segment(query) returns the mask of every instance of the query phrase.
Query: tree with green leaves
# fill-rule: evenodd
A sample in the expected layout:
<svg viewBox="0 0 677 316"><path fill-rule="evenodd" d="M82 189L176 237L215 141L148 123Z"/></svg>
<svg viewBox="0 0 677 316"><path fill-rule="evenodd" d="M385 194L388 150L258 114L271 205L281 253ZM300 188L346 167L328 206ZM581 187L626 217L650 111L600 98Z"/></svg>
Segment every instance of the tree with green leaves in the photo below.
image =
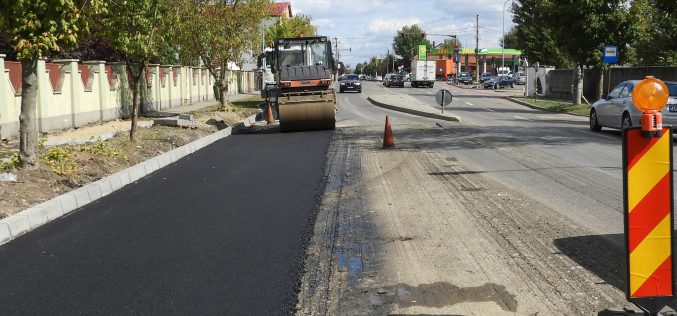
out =
<svg viewBox="0 0 677 316"><path fill-rule="evenodd" d="M520 42L518 37L516 28L513 28L506 32L504 36L502 36L500 43L499 43L501 47L505 48L516 49L523 49Z"/></svg>
<svg viewBox="0 0 677 316"><path fill-rule="evenodd" d="M290 18L281 17L278 21L267 28L265 32L265 43L269 44L273 43L277 39L282 38L301 37L299 36L310 37L316 35L317 29L312 23L312 18L308 15L298 14Z"/></svg>
<svg viewBox="0 0 677 316"><path fill-rule="evenodd" d="M549 2L552 7L548 11L548 23L553 31L557 44L564 49L576 64L574 71L574 87L575 91L573 103L577 105L581 103L582 95L582 70L584 66L592 66L601 70L602 62L603 46L607 44L615 44L622 48L628 41L628 36L626 31L630 25L624 0L593 0L574 2L567 0L553 0ZM620 56L622 62L625 53L621 51ZM601 77L602 70L599 71Z"/></svg>
<svg viewBox="0 0 677 316"><path fill-rule="evenodd" d="M174 34L176 42L181 48L181 54L190 58L200 59L204 65L215 79L217 88L219 92L221 108L225 109L228 103L227 98L229 87L227 75L229 71L229 63L242 64L244 52L249 51L256 52L260 50L261 35L260 35L262 23L270 11L271 0L237 0L226 3L222 1L197 0L180 0L175 2L176 13L179 18L177 29Z"/></svg>
<svg viewBox="0 0 677 316"><path fill-rule="evenodd" d="M140 112L141 104L140 97L141 85L141 79L145 77L145 69L152 58L158 56L159 48L165 45L162 41L167 41L171 32L168 28L172 23L171 7L168 0L136 0L132 1L122 0L109 0L110 13L101 20L101 32L111 46L122 54L126 64L126 69L131 80L132 100L132 116L130 134L130 140L135 143L138 117Z"/></svg>
<svg viewBox="0 0 677 316"><path fill-rule="evenodd" d="M629 56L628 60L636 64L651 65L673 65L677 64L677 25L677 4L669 1L651 0L632 0L628 14L631 22L628 32L630 36L630 46L626 48Z"/></svg>
<svg viewBox="0 0 677 316"><path fill-rule="evenodd" d="M553 10L552 6L548 5L548 2L541 0L515 0L512 5L513 21L516 25L513 29L516 35L517 42L514 46L522 49L527 58L532 64L537 62L543 65L550 65L560 68L568 68L572 67L571 57L562 48L557 42L554 33L549 24L549 10Z"/></svg>
<svg viewBox="0 0 677 316"><path fill-rule="evenodd" d="M105 10L105 3L100 0L62 0L58 1L38 0L0 0L0 28L6 33L11 47L16 57L22 63L22 92L19 138L20 144L20 157L23 168L34 169L38 167L37 150L38 143L37 100L37 65L38 59L46 57L52 52L59 51L65 47L71 47L76 45L81 35L88 32L91 18Z"/></svg>
<svg viewBox="0 0 677 316"><path fill-rule="evenodd" d="M441 48L444 49L451 51L453 51L455 47L458 47L460 50L463 46L460 40L459 39L454 37L455 38L449 38L445 39L441 45Z"/></svg>
<svg viewBox="0 0 677 316"><path fill-rule="evenodd" d="M415 24L410 26L404 26L393 39L393 47L395 54L401 56L403 64L408 68L411 63L412 58L418 50L419 45L425 45L430 47L431 43L426 39L425 32L417 25Z"/></svg>

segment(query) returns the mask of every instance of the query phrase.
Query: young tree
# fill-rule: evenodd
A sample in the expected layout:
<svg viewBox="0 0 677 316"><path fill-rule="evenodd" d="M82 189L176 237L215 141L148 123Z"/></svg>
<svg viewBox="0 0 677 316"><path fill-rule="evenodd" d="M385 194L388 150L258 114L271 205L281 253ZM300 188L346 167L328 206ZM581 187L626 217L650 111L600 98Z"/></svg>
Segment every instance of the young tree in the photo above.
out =
<svg viewBox="0 0 677 316"><path fill-rule="evenodd" d="M629 27L627 13L624 0L593 0L574 2L567 0L551 0L552 7L547 10L548 22L552 29L557 43L568 53L576 63L574 71L574 85L575 91L573 103L580 104L582 96L582 70L584 66L593 66L600 69L602 62L602 52L604 44L615 44L621 47L628 42L625 30Z"/></svg>
<svg viewBox="0 0 677 316"><path fill-rule="evenodd" d="M175 35L175 39L180 46L182 54L200 59L211 75L215 78L220 97L221 108L224 109L228 103L227 98L229 87L228 79L226 75L229 70L229 63L242 64L242 54L247 51L256 52L260 47L255 43L260 43L261 24L268 15L271 4L271 0L236 0L228 3L203 0L181 0L176 2L176 8L179 18L178 26Z"/></svg>
<svg viewBox="0 0 677 316"><path fill-rule="evenodd" d="M402 56L403 64L407 66L411 64L411 60L418 50L418 45L425 45L430 46L430 42L426 39L424 31L417 25L416 24L409 26L404 26L393 39L393 48L396 55Z"/></svg>
<svg viewBox="0 0 677 316"><path fill-rule="evenodd" d="M170 33L168 28L171 23L169 0L136 0L132 1L122 0L109 0L110 14L101 20L102 24L102 34L110 45L122 54L125 61L128 74L131 79L132 101L132 118L130 136L132 142L136 142L136 135L137 123L141 105L140 98L140 80L145 77L145 69L150 60L158 54L159 48L164 45L163 41L167 41L167 37Z"/></svg>
<svg viewBox="0 0 677 316"><path fill-rule="evenodd" d="M521 44L518 37L516 28L512 28L503 36L499 44L503 47L505 48L518 49L522 49Z"/></svg>
<svg viewBox="0 0 677 316"><path fill-rule="evenodd" d="M265 43L270 44L278 38L285 38L305 36L306 37L315 36L317 29L316 27L312 25L312 20L310 16L301 14L298 14L291 18L280 18L277 23L272 24L266 29L265 36Z"/></svg>
<svg viewBox="0 0 677 316"><path fill-rule="evenodd" d="M536 62L545 65L551 65L560 68L568 68L572 66L571 58L556 41L554 32L550 26L548 12L552 9L547 2L540 0L518 0L513 3L512 9L513 15L513 22L517 25L512 29L515 31L517 42L515 46L523 49L527 58L531 63Z"/></svg>
<svg viewBox="0 0 677 316"><path fill-rule="evenodd" d="M22 63L22 92L19 138L20 142L20 156L23 168L34 169L38 167L37 150L38 140L37 117L37 65L38 59L45 57L52 52L59 51L64 47L74 46L78 42L79 36L89 30L89 21L92 16L102 12L106 8L102 0L63 0L59 1L37 0L0 0L0 27L9 39L9 43L17 58Z"/></svg>
<svg viewBox="0 0 677 316"><path fill-rule="evenodd" d="M444 40L441 46L441 48L451 51L453 51L455 47L458 47L460 50L463 46L461 42L458 38L448 38Z"/></svg>
<svg viewBox="0 0 677 316"><path fill-rule="evenodd" d="M673 31L677 28L677 6L674 2L654 0L632 0L629 12L629 18L631 22L628 32L630 35L630 46L626 48L629 52L629 61L640 64L647 65L672 65L677 64L677 32Z"/></svg>

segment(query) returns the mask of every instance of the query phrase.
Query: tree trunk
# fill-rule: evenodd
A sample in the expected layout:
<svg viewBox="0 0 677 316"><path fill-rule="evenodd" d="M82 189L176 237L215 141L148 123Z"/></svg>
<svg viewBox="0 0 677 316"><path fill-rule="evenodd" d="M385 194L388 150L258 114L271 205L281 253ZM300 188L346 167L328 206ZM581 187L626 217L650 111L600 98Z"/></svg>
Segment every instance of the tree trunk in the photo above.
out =
<svg viewBox="0 0 677 316"><path fill-rule="evenodd" d="M579 105L581 104L582 96L582 86L583 82L582 73L581 68L582 70L582 66L578 64L576 64L574 71L574 79L573 86L574 90L573 97L573 104L575 105Z"/></svg>
<svg viewBox="0 0 677 316"><path fill-rule="evenodd" d="M228 90L229 86L227 82L223 81L222 84L219 88L221 96L221 106L225 109L229 102L228 101Z"/></svg>
<svg viewBox="0 0 677 316"><path fill-rule="evenodd" d="M136 65L129 65L128 63L128 68L131 74L132 80L132 112L130 134L130 141L135 144L136 140L136 134L138 118L140 106L140 86L141 76L143 69L139 69Z"/></svg>
<svg viewBox="0 0 677 316"><path fill-rule="evenodd" d="M37 87L38 83L37 76L37 58L35 59L22 61L22 92L21 111L19 120L20 124L19 132L20 136L20 144L19 142L20 151L21 167L25 169L29 169L33 170L38 168L37 147L39 142L37 120Z"/></svg>

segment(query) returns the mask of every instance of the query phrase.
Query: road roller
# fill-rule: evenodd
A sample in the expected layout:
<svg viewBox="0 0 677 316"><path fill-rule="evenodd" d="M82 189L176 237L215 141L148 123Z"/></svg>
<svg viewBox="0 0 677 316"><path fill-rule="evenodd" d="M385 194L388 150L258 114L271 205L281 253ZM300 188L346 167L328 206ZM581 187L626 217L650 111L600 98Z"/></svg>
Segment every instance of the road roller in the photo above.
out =
<svg viewBox="0 0 677 316"><path fill-rule="evenodd" d="M263 75L265 84L261 95L277 114L281 132L291 132L321 130L330 130L335 128L336 93L332 86L332 78L335 68L332 52L331 42L324 36L312 37L284 38L275 40L274 47L266 49L259 59L259 67L263 69Z"/></svg>

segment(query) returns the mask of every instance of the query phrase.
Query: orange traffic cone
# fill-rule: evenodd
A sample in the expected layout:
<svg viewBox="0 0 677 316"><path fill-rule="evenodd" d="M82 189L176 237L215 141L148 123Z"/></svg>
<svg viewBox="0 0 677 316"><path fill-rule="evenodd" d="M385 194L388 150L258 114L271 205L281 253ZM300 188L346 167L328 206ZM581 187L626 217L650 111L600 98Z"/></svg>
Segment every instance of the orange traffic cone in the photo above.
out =
<svg viewBox="0 0 677 316"><path fill-rule="evenodd" d="M394 138L392 132L389 116L386 116L385 126L383 142L383 147L386 148L390 148L395 146L395 143Z"/></svg>
<svg viewBox="0 0 677 316"><path fill-rule="evenodd" d="M274 123L274 119L272 111L272 108L270 104L268 104L267 112L267 116L266 120L269 125Z"/></svg>

